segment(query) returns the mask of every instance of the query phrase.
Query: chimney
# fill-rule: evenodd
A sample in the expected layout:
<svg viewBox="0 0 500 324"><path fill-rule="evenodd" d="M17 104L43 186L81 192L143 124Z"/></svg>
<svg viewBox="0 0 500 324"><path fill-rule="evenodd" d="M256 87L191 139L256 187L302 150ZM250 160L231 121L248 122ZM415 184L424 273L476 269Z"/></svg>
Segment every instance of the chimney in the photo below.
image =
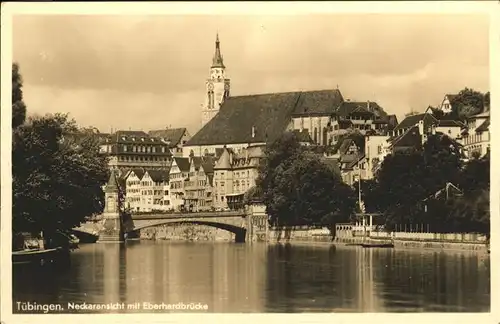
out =
<svg viewBox="0 0 500 324"><path fill-rule="evenodd" d="M251 132L253 132L251 134L252 138L255 138L255 126L252 126L252 128Z"/></svg>

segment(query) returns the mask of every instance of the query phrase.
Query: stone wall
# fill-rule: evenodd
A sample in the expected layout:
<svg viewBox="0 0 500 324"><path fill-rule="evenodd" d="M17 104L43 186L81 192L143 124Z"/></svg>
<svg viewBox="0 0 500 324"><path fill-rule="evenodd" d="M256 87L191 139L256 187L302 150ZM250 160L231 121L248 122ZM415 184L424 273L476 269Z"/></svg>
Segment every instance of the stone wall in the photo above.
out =
<svg viewBox="0 0 500 324"><path fill-rule="evenodd" d="M140 230L140 239L159 240L186 241L235 241L235 234L231 232L213 227L201 225L181 224L169 224L167 225L162 225L154 227L146 228Z"/></svg>
<svg viewBox="0 0 500 324"><path fill-rule="evenodd" d="M332 236L329 229L325 227L321 228L303 227L292 227L294 228L274 229L269 229L268 241L273 242L303 241L320 242L332 242Z"/></svg>

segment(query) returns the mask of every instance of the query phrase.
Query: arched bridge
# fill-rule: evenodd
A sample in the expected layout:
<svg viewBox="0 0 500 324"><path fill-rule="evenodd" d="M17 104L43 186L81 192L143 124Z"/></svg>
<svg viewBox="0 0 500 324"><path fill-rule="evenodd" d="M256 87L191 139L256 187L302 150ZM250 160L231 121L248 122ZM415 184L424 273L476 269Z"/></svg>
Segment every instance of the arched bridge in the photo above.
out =
<svg viewBox="0 0 500 324"><path fill-rule="evenodd" d="M125 232L136 232L142 229L152 227L164 225L168 224L181 223L204 225L222 229L234 233L236 241L241 242L245 241L245 237L248 224L247 215L245 211L239 211L215 212L172 213L161 213L139 214L132 214L130 220L125 220L124 225Z"/></svg>

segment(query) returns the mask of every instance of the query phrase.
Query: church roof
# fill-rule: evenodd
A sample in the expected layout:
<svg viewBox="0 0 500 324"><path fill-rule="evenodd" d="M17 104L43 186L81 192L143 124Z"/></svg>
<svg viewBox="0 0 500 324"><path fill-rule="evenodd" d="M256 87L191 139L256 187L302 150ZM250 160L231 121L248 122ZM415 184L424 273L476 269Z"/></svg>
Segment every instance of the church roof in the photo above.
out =
<svg viewBox="0 0 500 324"><path fill-rule="evenodd" d="M316 114L331 114L337 110L341 106L343 102L343 98L341 92L337 89L332 90L322 90L316 91L298 92L299 95L293 115L297 116L304 115L310 116Z"/></svg>
<svg viewBox="0 0 500 324"><path fill-rule="evenodd" d="M187 142L186 146L199 145L245 143L261 143L276 139L283 133L290 122L292 114L301 92L290 92L288 93L277 93L231 97L225 99L217 115L211 120Z"/></svg>
<svg viewBox="0 0 500 324"><path fill-rule="evenodd" d="M169 142L170 147L174 147L181 143L181 140L187 130L186 128L168 128L166 129L149 131L148 133L150 136L160 138L164 140Z"/></svg>

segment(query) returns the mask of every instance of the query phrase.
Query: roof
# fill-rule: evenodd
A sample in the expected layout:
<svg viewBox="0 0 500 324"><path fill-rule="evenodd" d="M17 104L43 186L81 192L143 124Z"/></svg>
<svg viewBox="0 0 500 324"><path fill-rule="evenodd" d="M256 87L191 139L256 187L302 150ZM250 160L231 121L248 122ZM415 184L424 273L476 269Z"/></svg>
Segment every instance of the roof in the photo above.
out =
<svg viewBox="0 0 500 324"><path fill-rule="evenodd" d="M178 167L181 172L189 172L190 166L190 162L189 158L185 157L174 157L174 161Z"/></svg>
<svg viewBox="0 0 500 324"><path fill-rule="evenodd" d="M408 116L402 121L394 128L394 131L397 131L401 129L406 129L418 124L420 122L419 121L423 120L424 124L424 128L427 128L431 124L437 122L437 119L434 117L429 113L423 113L421 114L417 114Z"/></svg>
<svg viewBox="0 0 500 324"><path fill-rule="evenodd" d="M224 148L224 149L221 155L217 161L214 167L214 169L226 169L224 170L230 169L232 168L230 158L230 154L231 154L227 148Z"/></svg>
<svg viewBox="0 0 500 324"><path fill-rule="evenodd" d="M478 132L484 132L489 130L490 123L490 119L489 118L487 119L478 127L477 127L475 131Z"/></svg>
<svg viewBox="0 0 500 324"><path fill-rule="evenodd" d="M297 101L295 109L293 113L295 115L327 114L331 115L331 114L335 112L339 106L343 103L343 98L341 92L337 89L332 90L323 90L315 91L299 92L300 95Z"/></svg>
<svg viewBox="0 0 500 324"><path fill-rule="evenodd" d="M181 142L182 138L186 132L188 130L185 128L165 128L167 129L149 131L148 134L151 136L160 138L164 140L164 141L168 141L170 146L173 147L177 146Z"/></svg>
<svg viewBox="0 0 500 324"><path fill-rule="evenodd" d="M141 180L145 173L145 170L141 168L135 168L131 170L130 171L130 172L134 172L135 175Z"/></svg>
<svg viewBox="0 0 500 324"><path fill-rule="evenodd" d="M213 173L214 169L214 161L212 157L211 156L207 156L202 159L201 167L202 166L205 173L206 174L208 174Z"/></svg>
<svg viewBox="0 0 500 324"><path fill-rule="evenodd" d="M147 172L152 180L156 182L168 182L169 180L169 170L164 170L150 169L152 170L147 170Z"/></svg>
<svg viewBox="0 0 500 324"><path fill-rule="evenodd" d="M282 93L229 97L222 104L218 114L212 119L187 142L186 146L218 144L245 143L261 143L278 138L285 130L289 123L296 104L300 96L300 92L291 92L289 93Z"/></svg>
<svg viewBox="0 0 500 324"><path fill-rule="evenodd" d="M420 146L422 142L421 137L418 126L415 125L409 129L404 133L403 134L392 139L391 140L391 146L394 147L418 147Z"/></svg>
<svg viewBox="0 0 500 324"><path fill-rule="evenodd" d="M217 32L216 39L216 47L214 57L213 56L212 68L225 68L223 61L223 58L220 51L220 43L218 34Z"/></svg>
<svg viewBox="0 0 500 324"><path fill-rule="evenodd" d="M437 126L448 127L464 127L464 124L459 121L453 120L439 120Z"/></svg>
<svg viewBox="0 0 500 324"><path fill-rule="evenodd" d="M478 118L490 117L490 111L488 111L490 110L486 111L470 116L469 119Z"/></svg>
<svg viewBox="0 0 500 324"><path fill-rule="evenodd" d="M202 158L200 157L194 156L190 158L190 164L193 163L194 165L195 170L199 170L200 167L202 163Z"/></svg>
<svg viewBox="0 0 500 324"><path fill-rule="evenodd" d="M383 117L384 119L388 116L383 109L375 102L365 101L366 102L352 101L344 101L338 108L334 113L338 116L344 117L354 113L358 113L370 115L374 115L378 117Z"/></svg>

